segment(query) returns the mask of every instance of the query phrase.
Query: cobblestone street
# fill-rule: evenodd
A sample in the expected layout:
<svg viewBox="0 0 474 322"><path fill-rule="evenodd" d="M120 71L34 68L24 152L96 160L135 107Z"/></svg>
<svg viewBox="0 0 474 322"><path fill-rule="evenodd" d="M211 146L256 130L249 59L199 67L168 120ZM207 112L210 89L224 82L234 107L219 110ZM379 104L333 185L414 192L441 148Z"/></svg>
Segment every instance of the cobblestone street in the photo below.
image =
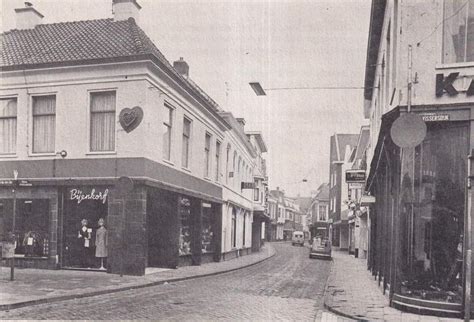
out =
<svg viewBox="0 0 474 322"><path fill-rule="evenodd" d="M153 319L176 320L213 320L220 319L243 320L307 320L321 319L322 313L324 287L329 274L331 262L308 259L308 249L304 247L295 247L285 243L274 243L277 254L272 258L254 266L226 274L122 292L80 299L28 307L0 313L0 319Z"/></svg>

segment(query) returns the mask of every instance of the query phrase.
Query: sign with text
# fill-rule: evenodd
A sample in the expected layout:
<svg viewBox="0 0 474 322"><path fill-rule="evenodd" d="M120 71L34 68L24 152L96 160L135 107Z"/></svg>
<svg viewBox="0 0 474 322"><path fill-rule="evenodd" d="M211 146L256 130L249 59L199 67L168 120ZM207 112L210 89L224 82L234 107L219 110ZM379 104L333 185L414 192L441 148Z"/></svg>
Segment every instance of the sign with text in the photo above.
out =
<svg viewBox="0 0 474 322"><path fill-rule="evenodd" d="M244 189L255 189L255 183L253 182L241 182L241 187L242 191Z"/></svg>
<svg viewBox="0 0 474 322"><path fill-rule="evenodd" d="M450 116L451 115L447 114L429 113L427 114L420 114L423 120L423 121L427 122L444 121L448 121L450 120Z"/></svg>
<svg viewBox="0 0 474 322"><path fill-rule="evenodd" d="M79 204L84 201L89 200L101 201L104 205L106 202L109 191L110 190L106 189L103 191L97 191L96 189L92 188L91 190L87 191L82 191L84 190L73 188L75 189L70 189L70 200L75 200Z"/></svg>
<svg viewBox="0 0 474 322"><path fill-rule="evenodd" d="M365 170L347 170L346 173L346 182L349 183L355 183L359 182L361 183L365 182L366 178Z"/></svg>

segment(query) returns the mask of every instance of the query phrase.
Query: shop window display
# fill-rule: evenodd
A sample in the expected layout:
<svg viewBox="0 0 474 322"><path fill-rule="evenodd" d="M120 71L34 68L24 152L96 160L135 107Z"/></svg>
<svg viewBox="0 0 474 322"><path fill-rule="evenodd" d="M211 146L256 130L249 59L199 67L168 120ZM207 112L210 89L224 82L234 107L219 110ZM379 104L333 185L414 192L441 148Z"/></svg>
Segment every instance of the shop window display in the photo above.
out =
<svg viewBox="0 0 474 322"><path fill-rule="evenodd" d="M107 197L108 193L108 189L104 187L75 187L67 190L64 200L63 239L64 237L63 246L64 244L62 265L63 267L84 268L97 269L104 266L106 263L105 259L107 250L105 240L101 240L106 234L98 233L99 229L103 231L107 220L108 206ZM102 247L101 251L97 253L98 247Z"/></svg>
<svg viewBox="0 0 474 322"><path fill-rule="evenodd" d="M397 291L404 295L425 300L460 303L462 299L462 258L464 206L465 193L464 188L467 164L468 144L468 127L465 123L439 124L434 123L428 125L428 133L423 143L415 148L403 149L402 154L400 221L401 234L400 239L398 274L399 285Z"/></svg>
<svg viewBox="0 0 474 322"><path fill-rule="evenodd" d="M192 225L191 218L191 203L189 199L182 197L179 200L179 216L181 223L180 227L179 250L179 255L182 256L191 254L191 243L192 233L191 229Z"/></svg>
<svg viewBox="0 0 474 322"><path fill-rule="evenodd" d="M203 214L202 219L202 232L201 236L202 240L201 244L202 246L202 253L207 253L214 252L214 246L213 239L214 233L213 233L211 217L212 217L212 208L203 206L202 211Z"/></svg>
<svg viewBox="0 0 474 322"><path fill-rule="evenodd" d="M37 199L32 200L18 199L16 201L15 230L16 244L15 254L27 257L43 257L48 256L49 252L49 200ZM4 235L11 231L13 223L13 199L0 200L0 219L3 228L2 233Z"/></svg>

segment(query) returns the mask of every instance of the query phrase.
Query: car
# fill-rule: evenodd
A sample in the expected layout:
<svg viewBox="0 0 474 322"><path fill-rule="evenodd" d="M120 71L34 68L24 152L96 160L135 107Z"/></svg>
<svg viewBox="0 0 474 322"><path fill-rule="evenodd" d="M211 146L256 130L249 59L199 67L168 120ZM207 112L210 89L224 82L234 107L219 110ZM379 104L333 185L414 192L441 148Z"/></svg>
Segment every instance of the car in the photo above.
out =
<svg viewBox="0 0 474 322"><path fill-rule="evenodd" d="M295 245L304 246L304 232L300 231L294 231L292 235L292 245L295 246Z"/></svg>
<svg viewBox="0 0 474 322"><path fill-rule="evenodd" d="M313 240L310 251L309 256L309 258L324 259L330 260L332 258L331 255L331 241L327 238L318 238L314 237Z"/></svg>

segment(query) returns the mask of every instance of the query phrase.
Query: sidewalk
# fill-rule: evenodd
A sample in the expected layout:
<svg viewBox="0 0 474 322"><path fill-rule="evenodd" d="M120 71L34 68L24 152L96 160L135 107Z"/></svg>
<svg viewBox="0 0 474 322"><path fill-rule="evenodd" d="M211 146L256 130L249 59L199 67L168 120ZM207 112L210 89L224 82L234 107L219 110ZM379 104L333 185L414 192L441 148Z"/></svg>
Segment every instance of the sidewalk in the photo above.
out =
<svg viewBox="0 0 474 322"><path fill-rule="evenodd" d="M228 272L256 264L273 256L276 252L271 245L267 243L260 252L237 258L232 260L215 263L204 264L200 266L188 266L175 269L150 269L152 273L144 276L122 276L98 272L91 272L67 270L15 269L15 280L10 282L10 267L0 267L0 310L5 310L32 305L109 293L178 281Z"/></svg>
<svg viewBox="0 0 474 322"><path fill-rule="evenodd" d="M324 304L327 309L332 312L340 315L358 320L365 320L372 321L376 320L391 321L462 321L459 319L440 318L432 316L411 314L400 311L389 306L388 298L384 296L367 268L365 259L361 259L355 258L344 251L333 250L333 263L327 284L325 294Z"/></svg>

